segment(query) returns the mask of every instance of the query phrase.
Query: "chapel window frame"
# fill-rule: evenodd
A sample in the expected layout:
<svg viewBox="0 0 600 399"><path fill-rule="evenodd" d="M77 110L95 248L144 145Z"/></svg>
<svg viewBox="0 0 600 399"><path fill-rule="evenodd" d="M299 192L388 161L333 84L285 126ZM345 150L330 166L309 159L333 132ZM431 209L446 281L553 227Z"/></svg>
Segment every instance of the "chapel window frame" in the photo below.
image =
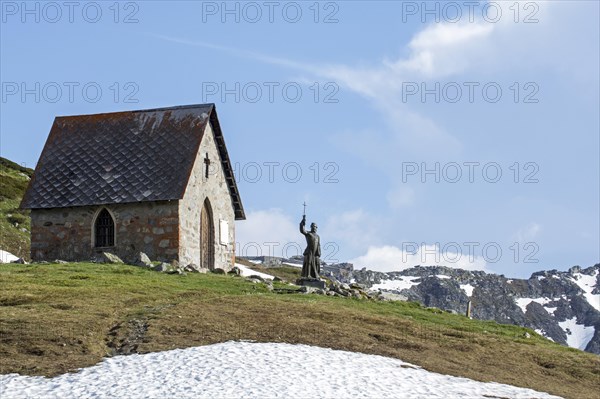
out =
<svg viewBox="0 0 600 399"><path fill-rule="evenodd" d="M116 227L115 219L111 212L104 206L95 217L93 225L93 248L113 248L116 244Z"/></svg>

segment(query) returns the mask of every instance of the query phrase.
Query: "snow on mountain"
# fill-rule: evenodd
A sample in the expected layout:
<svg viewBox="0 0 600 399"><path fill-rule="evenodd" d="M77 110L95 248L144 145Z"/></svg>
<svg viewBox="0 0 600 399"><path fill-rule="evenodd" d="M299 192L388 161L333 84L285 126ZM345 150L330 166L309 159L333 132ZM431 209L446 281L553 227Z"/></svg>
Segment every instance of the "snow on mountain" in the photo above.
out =
<svg viewBox="0 0 600 399"><path fill-rule="evenodd" d="M487 398L492 397L515 398L558 398L549 394L492 382L482 382L429 372L419 367L396 359L309 346L278 343L229 342L219 344L138 355L120 356L109 358L94 366L53 378L29 377L12 374L0 376L0 391L4 397L103 398L204 398L245 397L254 398L277 397L328 398L335 397L390 398Z"/></svg>
<svg viewBox="0 0 600 399"><path fill-rule="evenodd" d="M465 291L465 292L468 297L472 297L473 293L473 291L475 287L469 284L461 284L460 287L461 289Z"/></svg>
<svg viewBox="0 0 600 399"><path fill-rule="evenodd" d="M400 276L400 278L396 280L386 280L379 284L376 284L371 287L374 290L391 290L400 291L404 289L408 289L421 283L414 280L419 280L419 277L409 276Z"/></svg>
<svg viewBox="0 0 600 399"><path fill-rule="evenodd" d="M587 347L588 344L594 336L595 330L593 326L585 326L581 324L577 324L577 317L572 317L574 318L558 323L560 327L564 330L567 336L567 344L571 347L577 348L583 350Z"/></svg>
<svg viewBox="0 0 600 399"><path fill-rule="evenodd" d="M465 314L468 302L472 301L472 316L477 319L488 320L524 326L542 332L543 336L561 344L600 354L600 264L585 268L575 266L567 271L550 270L533 273L529 279L507 278L503 275L489 274L482 271L470 271L440 266L415 267L396 272L377 272L365 269L355 270L345 275L335 274L331 275L343 282L353 281L373 290L386 291L429 306Z"/></svg>
<svg viewBox="0 0 600 399"><path fill-rule="evenodd" d="M418 266L396 272L377 272L365 269L355 271L350 263L333 265L322 265L322 271L325 275L345 283L358 283L368 289L381 291L388 299L416 301L428 306L465 314L468 302L472 301L472 316L477 319L488 320L524 326L540 332L543 336L561 344L600 354L600 264L585 268L575 266L567 271L550 270L533 273L529 279L507 278L503 275L489 274L482 271L471 271L441 266ZM300 262L299 258L289 259L262 257L260 261L271 266Z"/></svg>
<svg viewBox="0 0 600 399"><path fill-rule="evenodd" d="M599 272L597 269L593 274L589 275L580 273L573 273L572 279L581 289L584 293L586 299L596 310L600 311L600 293L596 287L597 283L597 279ZM596 288L598 294L594 294L593 292Z"/></svg>
<svg viewBox="0 0 600 399"><path fill-rule="evenodd" d="M520 308L522 309L523 313L526 313L527 305L528 307L529 303L534 302L538 303L543 306L550 302L554 301L554 299L546 298L516 298L515 301Z"/></svg>
<svg viewBox="0 0 600 399"><path fill-rule="evenodd" d="M546 306L544 307L546 311L550 314L554 315L554 312L559 308L557 307L548 307Z"/></svg>

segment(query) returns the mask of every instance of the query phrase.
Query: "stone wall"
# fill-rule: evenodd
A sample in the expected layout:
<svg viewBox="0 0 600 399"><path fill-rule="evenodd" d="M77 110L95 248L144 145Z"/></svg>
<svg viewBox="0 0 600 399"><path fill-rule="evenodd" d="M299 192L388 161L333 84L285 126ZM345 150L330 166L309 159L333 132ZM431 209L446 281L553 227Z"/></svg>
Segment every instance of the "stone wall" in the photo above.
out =
<svg viewBox="0 0 600 399"><path fill-rule="evenodd" d="M182 264L194 263L200 266L200 216L202 207L207 197L211 205L215 240L214 249L215 267L228 270L233 267L235 252L235 216L227 183L221 166L220 159L212 128L209 122L206 128L194 165L186 191L183 198L180 202L179 212L180 218L180 248L179 257ZM221 244L219 227L221 219L228 223L228 244ZM208 179L205 175L205 159L207 152L210 162Z"/></svg>
<svg viewBox="0 0 600 399"><path fill-rule="evenodd" d="M145 252L151 259L168 262L179 259L178 201L162 201L96 206L31 210L31 258L35 261L60 259L70 261L87 261L103 250L114 253L126 261L133 261L140 251ZM115 247L101 249L93 247L93 225L96 216L103 207L107 207L115 222Z"/></svg>

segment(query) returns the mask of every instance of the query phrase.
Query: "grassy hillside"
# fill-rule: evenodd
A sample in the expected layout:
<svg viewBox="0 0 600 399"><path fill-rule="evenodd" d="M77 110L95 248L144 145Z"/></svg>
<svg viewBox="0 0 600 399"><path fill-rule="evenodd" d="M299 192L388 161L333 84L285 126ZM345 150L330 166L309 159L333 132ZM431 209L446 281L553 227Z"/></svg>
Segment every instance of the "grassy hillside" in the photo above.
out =
<svg viewBox="0 0 600 399"><path fill-rule="evenodd" d="M29 181L33 173L32 169L26 168L8 160L0 157L0 249L10 252L17 256L29 259L30 237L30 220L28 211L23 211L18 209L19 205Z"/></svg>
<svg viewBox="0 0 600 399"><path fill-rule="evenodd" d="M79 264L22 265L0 265L0 374L15 372L31 375L54 375L94 364L109 354L158 351L242 339L270 342L299 343L394 357L420 365L432 371L486 381L495 381L534 389L574 398L589 398L592 393L600 391L600 357L557 345L524 328L474 320L405 302L380 302L313 295L275 293L262 284L253 284L239 277L207 274L167 275L129 266Z"/></svg>

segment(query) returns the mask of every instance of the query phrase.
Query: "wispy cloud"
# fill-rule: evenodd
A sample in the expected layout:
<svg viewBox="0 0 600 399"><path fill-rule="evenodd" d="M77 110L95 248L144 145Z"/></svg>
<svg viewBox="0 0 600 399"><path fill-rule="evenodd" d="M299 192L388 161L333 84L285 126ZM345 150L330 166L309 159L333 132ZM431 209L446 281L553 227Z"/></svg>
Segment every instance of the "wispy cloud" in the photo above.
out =
<svg viewBox="0 0 600 399"><path fill-rule="evenodd" d="M179 44L196 47L215 50L226 53L232 56L245 58L273 65L296 69L306 72L316 73L317 69L315 69L308 64L303 63L289 59L269 55L253 51L232 47L224 46L212 43L156 34L149 33L146 35L159 39Z"/></svg>
<svg viewBox="0 0 600 399"><path fill-rule="evenodd" d="M427 26L415 35L406 47L410 53L409 58L399 58L391 61L384 59L369 66L358 66L318 62L304 62L243 49L162 35L151 34L152 37L180 44L215 50L234 56L295 70L309 75L304 81L308 82L318 78L334 81L342 87L363 97L382 114L390 130L390 137L386 137L384 147L401 148L405 151L421 151L428 148L444 148L444 154L456 155L463 149L459 140L447 132L432 119L417 112L401 100L402 83L415 79L440 77L463 71L468 68L472 58L469 54L474 53L481 41L491 34L494 26L481 24L437 24ZM344 137L344 141L352 141L354 137Z"/></svg>
<svg viewBox="0 0 600 399"><path fill-rule="evenodd" d="M471 256L460 254L453 252L442 252L436 245L421 245L416 251L403 249L393 246L370 246L365 255L355 258L349 261L358 269L365 267L370 270L386 272L403 270L417 265L426 266L444 266L468 270L487 270L487 265L485 259L479 256Z"/></svg>
<svg viewBox="0 0 600 399"><path fill-rule="evenodd" d="M361 208L330 215L324 226L323 231L341 248L344 253L350 253L357 248L362 248L377 242L381 239L381 235L384 223L380 218L362 209Z"/></svg>
<svg viewBox="0 0 600 399"><path fill-rule="evenodd" d="M400 59L392 63L385 64L396 73L404 74L408 73L428 78L437 78L462 72L471 66L472 59L470 55L476 51L479 55L485 41L492 33L495 26L488 23L467 23L463 24L442 23L429 26L415 36L408 45L411 51L410 57L406 60Z"/></svg>
<svg viewBox="0 0 600 399"><path fill-rule="evenodd" d="M527 225L521 228L514 234L512 238L516 240L517 242L522 243L529 242L535 240L538 236L541 230L541 226L536 222L532 222Z"/></svg>

